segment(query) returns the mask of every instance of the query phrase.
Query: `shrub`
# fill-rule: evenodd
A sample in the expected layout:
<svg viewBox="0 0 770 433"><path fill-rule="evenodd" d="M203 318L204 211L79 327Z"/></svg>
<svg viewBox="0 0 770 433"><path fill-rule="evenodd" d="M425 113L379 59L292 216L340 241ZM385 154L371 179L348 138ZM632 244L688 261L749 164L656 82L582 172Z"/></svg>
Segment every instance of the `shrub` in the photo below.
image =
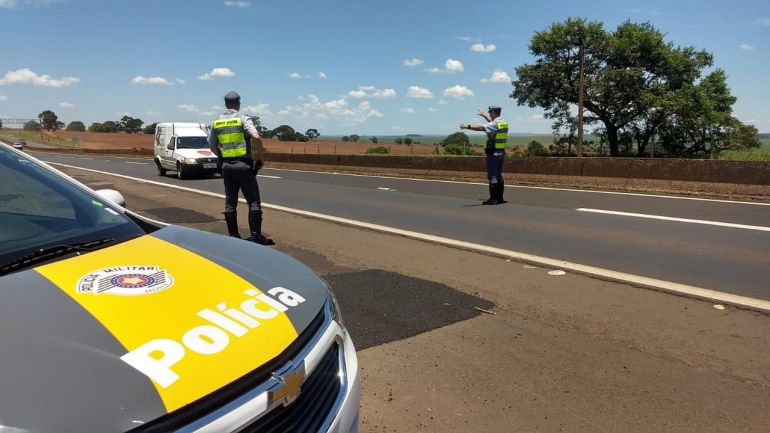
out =
<svg viewBox="0 0 770 433"><path fill-rule="evenodd" d="M750 149L738 150L723 152L717 158L721 160L744 161L760 161L770 162L770 151L760 148Z"/></svg>
<svg viewBox="0 0 770 433"><path fill-rule="evenodd" d="M383 146L378 146L376 147L368 148L365 153L368 154L389 154L389 150L387 147Z"/></svg>
<svg viewBox="0 0 770 433"><path fill-rule="evenodd" d="M524 155L528 157L537 157L548 156L549 152L542 143L536 140L533 140L528 144Z"/></svg>

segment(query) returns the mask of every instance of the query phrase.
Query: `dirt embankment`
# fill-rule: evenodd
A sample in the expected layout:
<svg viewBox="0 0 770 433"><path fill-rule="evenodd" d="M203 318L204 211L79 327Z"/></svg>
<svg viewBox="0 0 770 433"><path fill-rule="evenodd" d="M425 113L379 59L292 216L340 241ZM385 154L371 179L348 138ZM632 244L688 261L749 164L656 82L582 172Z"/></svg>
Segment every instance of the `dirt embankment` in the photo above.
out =
<svg viewBox="0 0 770 433"><path fill-rule="evenodd" d="M379 144L368 142L318 141L308 142L285 142L273 139L262 139L268 152L281 153L310 154L338 154L343 155L362 154L371 148L381 146L388 148L390 154L401 155L415 154L420 155L429 155L435 152L435 147L431 145L414 145L410 146L394 144ZM103 133L65 131L44 132L52 137L57 137L72 142L79 142L81 148L92 149L153 149L153 135L145 134Z"/></svg>

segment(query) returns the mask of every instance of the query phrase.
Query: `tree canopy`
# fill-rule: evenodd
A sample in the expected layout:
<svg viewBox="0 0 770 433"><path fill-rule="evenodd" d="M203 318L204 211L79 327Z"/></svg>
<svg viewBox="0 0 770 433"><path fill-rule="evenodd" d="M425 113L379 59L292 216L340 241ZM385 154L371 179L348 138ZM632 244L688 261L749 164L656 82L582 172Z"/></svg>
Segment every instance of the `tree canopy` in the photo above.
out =
<svg viewBox="0 0 770 433"><path fill-rule="evenodd" d="M63 123L58 120L58 116L51 110L45 110L37 116L40 121L40 126L48 131L55 131L63 127Z"/></svg>
<svg viewBox="0 0 770 433"><path fill-rule="evenodd" d="M623 22L613 31L606 31L601 23L575 19L568 19L534 35L528 48L536 58L535 64L525 64L516 69L517 79L512 82L514 89L510 96L519 104L546 109L546 118L554 120L553 128L557 134L566 129L569 136L575 134L577 119L573 109L577 106L581 46L584 53L584 123L609 146L611 156L619 156L623 147L627 152L635 142L638 155L644 155L651 142L658 140L667 152L678 155L701 155L713 145L717 150L736 145L726 143L726 139L746 135L745 126L732 116L732 105L736 102L726 83L726 73L718 68L704 76L704 70L713 64L713 55L691 46L681 47L665 40L665 35L648 23Z"/></svg>
<svg viewBox="0 0 770 433"><path fill-rule="evenodd" d="M67 125L66 130L69 131L83 132L86 131L86 127L82 121L72 121Z"/></svg>

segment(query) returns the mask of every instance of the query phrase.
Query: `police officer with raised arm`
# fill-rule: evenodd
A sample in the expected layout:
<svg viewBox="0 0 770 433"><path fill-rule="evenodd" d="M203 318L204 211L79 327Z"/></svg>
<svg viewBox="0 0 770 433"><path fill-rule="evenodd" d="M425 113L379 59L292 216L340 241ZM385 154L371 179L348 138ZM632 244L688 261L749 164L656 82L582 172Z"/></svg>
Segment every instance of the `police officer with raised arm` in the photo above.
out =
<svg viewBox="0 0 770 433"><path fill-rule="evenodd" d="M483 125L460 124L460 129L466 129L485 132L487 136L485 149L486 159L486 167L489 186L489 190L490 198L481 203L484 205L496 205L506 203L503 197L505 188L502 173L503 164L505 159L506 151L506 145L508 130L508 123L500 117L501 113L501 107L497 106L489 106L486 114L479 109L477 114L488 122Z"/></svg>
<svg viewBox="0 0 770 433"><path fill-rule="evenodd" d="M213 123L208 139L211 151L217 155L222 165L221 171L225 188L225 218L229 236L240 238L237 222L236 208L240 189L247 202L250 234L247 240L263 245L274 245L274 241L261 233L262 215L260 195L256 176L258 171L263 165L263 156L264 150L262 141L250 117L239 113L240 107L240 96L235 92L230 92L224 96L226 111Z"/></svg>

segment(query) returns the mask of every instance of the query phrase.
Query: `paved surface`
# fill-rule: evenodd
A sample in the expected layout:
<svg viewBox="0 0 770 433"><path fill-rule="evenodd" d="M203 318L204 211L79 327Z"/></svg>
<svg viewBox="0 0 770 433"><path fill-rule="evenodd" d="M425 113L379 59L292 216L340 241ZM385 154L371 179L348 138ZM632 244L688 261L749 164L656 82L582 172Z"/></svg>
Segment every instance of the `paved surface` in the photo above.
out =
<svg viewBox="0 0 770 433"><path fill-rule="evenodd" d="M502 206L481 206L480 201L486 197L486 185L353 176L266 169L260 179L264 202L465 241L647 277L764 300L770 300L770 253L770 205L572 191L509 187L506 194L509 203ZM150 160L98 156L40 155L46 161L79 166L221 193L221 180L215 177L180 181L170 176L158 177ZM625 213L634 215L601 214L577 211L582 208ZM691 220L686 222L643 218L636 214Z"/></svg>
<svg viewBox="0 0 770 433"><path fill-rule="evenodd" d="M342 302L343 317L359 345L363 388L363 432L767 432L770 421L770 316L729 308L720 311L708 303L573 275L551 276L543 269L441 246L313 220L268 210L265 219L266 231L279 242L276 247L306 263L333 285ZM224 234L221 200L111 177L68 171L95 188L115 187L124 193L132 209L150 216L170 215L168 209L186 209L187 225ZM241 226L246 229L245 213L241 212Z"/></svg>

